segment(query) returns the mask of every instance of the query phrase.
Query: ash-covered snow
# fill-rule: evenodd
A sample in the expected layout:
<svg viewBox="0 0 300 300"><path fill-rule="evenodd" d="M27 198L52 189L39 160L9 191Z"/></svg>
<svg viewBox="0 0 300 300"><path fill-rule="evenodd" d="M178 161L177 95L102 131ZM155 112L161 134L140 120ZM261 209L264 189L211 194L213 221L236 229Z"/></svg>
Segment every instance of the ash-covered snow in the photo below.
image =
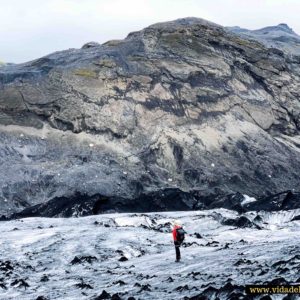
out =
<svg viewBox="0 0 300 300"><path fill-rule="evenodd" d="M241 205L243 205L257 201L256 198L248 196L249 195L243 195L244 197L244 199L241 203Z"/></svg>
<svg viewBox="0 0 300 300"><path fill-rule="evenodd" d="M0 299L14 299L31 300L43 295L47 299L96 299L104 290L111 295L118 294L119 298L115 295L115 299L127 299L131 297L138 299L186 299L204 293L210 293L207 299L215 299L217 295L221 299L230 299L229 295L241 286L253 283L261 284L279 278L293 284L299 280L300 249L298 245L300 222L291 220L299 214L299 210L272 213L262 212L249 212L243 215L258 227L248 228L240 228L222 225L223 219L235 219L241 216L236 212L222 209L205 211L134 214L110 214L79 218L60 219L40 218L30 218L0 223ZM171 233L171 222L175 219L180 219L188 233L185 243L181 249L183 262L175 264L175 253ZM284 295L278 295L272 299L282 299Z"/></svg>

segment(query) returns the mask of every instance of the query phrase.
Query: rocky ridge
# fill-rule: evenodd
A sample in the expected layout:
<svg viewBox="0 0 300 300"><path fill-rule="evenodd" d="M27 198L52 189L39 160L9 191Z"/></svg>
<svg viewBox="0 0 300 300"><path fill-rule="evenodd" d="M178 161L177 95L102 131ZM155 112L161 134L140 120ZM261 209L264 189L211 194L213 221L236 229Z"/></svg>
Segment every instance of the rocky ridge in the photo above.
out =
<svg viewBox="0 0 300 300"><path fill-rule="evenodd" d="M229 30L247 38L251 38L259 41L269 47L277 48L282 50L288 53L291 53L296 55L300 55L300 36L296 33L285 23L281 23L276 26L270 26L255 30L250 30L238 27L239 26L232 27L228 27Z"/></svg>

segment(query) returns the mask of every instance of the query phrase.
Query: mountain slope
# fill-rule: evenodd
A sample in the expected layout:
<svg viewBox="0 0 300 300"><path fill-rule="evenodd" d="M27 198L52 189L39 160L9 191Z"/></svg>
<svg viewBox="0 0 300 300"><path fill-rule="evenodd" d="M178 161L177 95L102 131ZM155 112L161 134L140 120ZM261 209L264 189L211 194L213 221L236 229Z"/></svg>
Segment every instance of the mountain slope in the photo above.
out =
<svg viewBox="0 0 300 300"><path fill-rule="evenodd" d="M267 47L271 47L280 49L288 53L291 53L296 55L300 55L300 36L293 31L287 24L282 23L276 26L269 26L261 29L255 30L250 30L238 27L239 26L231 27L226 27L231 31L241 35L242 36L254 39L259 41L266 45Z"/></svg>
<svg viewBox="0 0 300 300"><path fill-rule="evenodd" d="M0 158L1 168L0 213L6 215L50 201L70 215L79 205L82 214L97 213L113 209L120 210L137 210L192 209L201 207L217 198L236 192L256 197L287 190L298 189L300 161L300 105L299 101L300 73L300 57L287 55L279 49L267 48L259 42L246 39L218 25L197 18L188 18L153 25L138 32L131 33L125 40L110 41L102 45L95 43L86 44L82 49L73 49L54 53L34 61L18 65L0 67ZM81 207L78 203L88 203Z"/></svg>

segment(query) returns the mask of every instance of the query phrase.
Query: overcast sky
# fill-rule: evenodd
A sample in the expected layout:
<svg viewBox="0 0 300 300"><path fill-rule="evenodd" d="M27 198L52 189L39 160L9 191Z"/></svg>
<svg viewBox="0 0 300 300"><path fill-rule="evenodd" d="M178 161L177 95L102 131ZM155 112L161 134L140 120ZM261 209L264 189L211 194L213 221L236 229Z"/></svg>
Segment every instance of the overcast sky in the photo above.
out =
<svg viewBox="0 0 300 300"><path fill-rule="evenodd" d="M55 51L70 48L78 48L88 41L96 41L102 43L108 40L124 38L129 32L139 30L153 23L191 16L203 18L225 26L231 26L236 25L251 29L255 29L270 25L276 25L280 23L286 23L300 34L300 23L299 19L300 5L300 0L0 0L0 61L13 62L23 62L37 58Z"/></svg>

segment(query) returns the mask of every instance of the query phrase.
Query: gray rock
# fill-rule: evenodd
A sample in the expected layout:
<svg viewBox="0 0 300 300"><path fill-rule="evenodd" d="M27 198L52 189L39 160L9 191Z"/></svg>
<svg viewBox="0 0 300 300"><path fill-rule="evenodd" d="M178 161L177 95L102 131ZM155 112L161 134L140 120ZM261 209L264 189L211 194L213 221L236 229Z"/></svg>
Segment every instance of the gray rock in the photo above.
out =
<svg viewBox="0 0 300 300"><path fill-rule="evenodd" d="M108 42L99 46L61 51L24 64L3 66L0 70L0 197L0 214L9 215L56 199L76 198L76 204L85 194L88 202L95 197L113 199L107 209L121 210L137 203L143 208L164 210L178 207L171 201L178 194L177 203L184 203L183 209L201 208L216 198L237 192L257 197L281 191L297 189L299 184L300 154L300 102L300 58L277 49L267 48L261 43L244 38L218 25L197 18L187 18L165 23L159 23L130 34L125 40ZM169 194L161 202L165 190L179 192Z"/></svg>
<svg viewBox="0 0 300 300"><path fill-rule="evenodd" d="M239 26L231 27L226 27L231 31L243 36L243 37L255 39L269 47L277 48L288 53L291 53L296 55L300 55L300 36L291 29L287 24L282 23L276 26L269 26L261 29L255 30L250 30L238 27Z"/></svg>
<svg viewBox="0 0 300 300"><path fill-rule="evenodd" d="M89 42L83 45L82 48L82 49L86 49L100 46L100 44L96 42L92 42L94 41L90 42Z"/></svg>

